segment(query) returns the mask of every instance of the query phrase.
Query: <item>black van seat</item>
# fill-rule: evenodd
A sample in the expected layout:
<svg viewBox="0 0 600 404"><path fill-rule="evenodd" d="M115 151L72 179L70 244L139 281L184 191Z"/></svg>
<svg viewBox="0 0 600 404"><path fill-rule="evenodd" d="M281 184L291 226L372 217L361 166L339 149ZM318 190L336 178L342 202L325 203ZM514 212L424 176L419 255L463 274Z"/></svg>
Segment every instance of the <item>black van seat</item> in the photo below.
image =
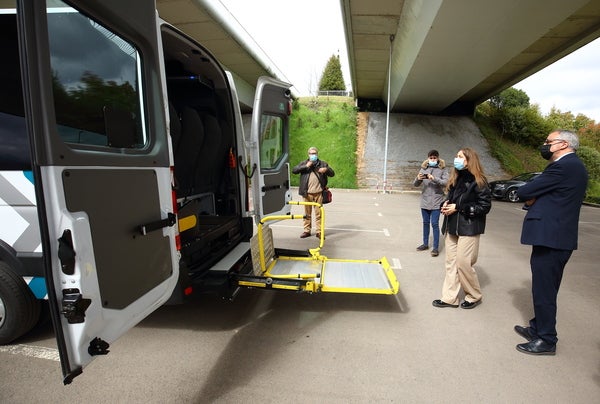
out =
<svg viewBox="0 0 600 404"><path fill-rule="evenodd" d="M181 123L179 115L176 110L174 105L169 101L169 109L170 131L171 140L173 151L173 155L175 155L177 151L179 143L181 139Z"/></svg>
<svg viewBox="0 0 600 404"><path fill-rule="evenodd" d="M201 113L202 120L205 132L204 144L202 150L202 154L199 159L196 169L196 176L195 189L201 192L215 192L218 185L216 182L217 178L217 172L222 170L220 162L225 160L225 156L220 156L221 134L221 130L217 119L212 115L208 113Z"/></svg>
<svg viewBox="0 0 600 404"><path fill-rule="evenodd" d="M205 133L203 124L197 112L193 109L185 106L181 115L181 138L174 156L175 164L175 176L178 182L178 187L177 194L178 198L189 196L194 193L194 187L195 183L194 176L195 171L205 140Z"/></svg>

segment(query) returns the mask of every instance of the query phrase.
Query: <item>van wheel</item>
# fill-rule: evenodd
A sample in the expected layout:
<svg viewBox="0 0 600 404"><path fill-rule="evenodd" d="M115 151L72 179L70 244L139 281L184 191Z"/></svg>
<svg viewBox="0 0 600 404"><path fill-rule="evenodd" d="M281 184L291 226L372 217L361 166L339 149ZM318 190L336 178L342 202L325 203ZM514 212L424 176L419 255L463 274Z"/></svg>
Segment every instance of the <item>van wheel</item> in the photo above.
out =
<svg viewBox="0 0 600 404"><path fill-rule="evenodd" d="M0 261L0 345L7 344L31 330L38 320L40 313L40 303L32 293L27 285L20 276L16 275L14 271L4 262Z"/></svg>

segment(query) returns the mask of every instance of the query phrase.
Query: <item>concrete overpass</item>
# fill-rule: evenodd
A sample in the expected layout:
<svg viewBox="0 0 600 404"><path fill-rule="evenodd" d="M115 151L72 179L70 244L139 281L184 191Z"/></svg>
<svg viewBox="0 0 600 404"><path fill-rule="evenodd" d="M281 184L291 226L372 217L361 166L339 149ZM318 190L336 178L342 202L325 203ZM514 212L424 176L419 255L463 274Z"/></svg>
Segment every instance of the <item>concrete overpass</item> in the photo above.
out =
<svg viewBox="0 0 600 404"><path fill-rule="evenodd" d="M339 0L343 15L349 58L352 86L360 105L369 100L387 104L388 77L391 77L390 109L397 112L469 114L481 102L540 70L600 36L600 0ZM162 18L179 28L205 46L234 74L243 108L251 108L256 80L262 74L285 79L283 75L218 0L157 0L157 7Z"/></svg>
<svg viewBox="0 0 600 404"><path fill-rule="evenodd" d="M358 99L380 99L386 102L391 50L390 110L398 112L439 113L470 113L476 105L540 70L600 36L600 0L341 0L354 94Z"/></svg>

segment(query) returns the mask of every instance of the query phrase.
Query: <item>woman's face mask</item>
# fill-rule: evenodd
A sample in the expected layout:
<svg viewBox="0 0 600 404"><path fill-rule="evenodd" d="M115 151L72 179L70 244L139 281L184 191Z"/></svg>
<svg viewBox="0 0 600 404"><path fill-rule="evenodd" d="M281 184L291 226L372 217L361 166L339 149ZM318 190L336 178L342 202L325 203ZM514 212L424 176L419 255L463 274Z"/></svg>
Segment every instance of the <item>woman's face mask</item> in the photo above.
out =
<svg viewBox="0 0 600 404"><path fill-rule="evenodd" d="M456 157L454 160L454 167L458 170L463 170L465 167L465 160L464 158Z"/></svg>

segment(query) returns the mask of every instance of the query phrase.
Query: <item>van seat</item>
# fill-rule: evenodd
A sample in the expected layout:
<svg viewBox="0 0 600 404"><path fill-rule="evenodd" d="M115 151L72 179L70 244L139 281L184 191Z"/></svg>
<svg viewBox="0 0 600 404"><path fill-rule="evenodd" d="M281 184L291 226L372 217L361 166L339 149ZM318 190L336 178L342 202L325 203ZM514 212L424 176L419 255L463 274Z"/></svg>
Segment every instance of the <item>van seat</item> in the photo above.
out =
<svg viewBox="0 0 600 404"><path fill-rule="evenodd" d="M181 138L174 156L175 164L175 175L177 179L179 187L177 193L178 198L189 196L194 193L194 187L195 183L194 176L196 166L200 157L200 153L203 148L205 140L205 135L204 126L200 117L194 109L185 106L181 115Z"/></svg>

